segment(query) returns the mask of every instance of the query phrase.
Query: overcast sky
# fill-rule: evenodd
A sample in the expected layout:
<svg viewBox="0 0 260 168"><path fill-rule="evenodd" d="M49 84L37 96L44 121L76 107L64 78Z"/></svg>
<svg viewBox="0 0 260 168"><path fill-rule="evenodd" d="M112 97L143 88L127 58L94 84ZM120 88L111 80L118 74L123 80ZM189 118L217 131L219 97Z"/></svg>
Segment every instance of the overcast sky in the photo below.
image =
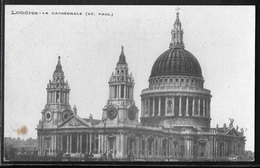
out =
<svg viewBox="0 0 260 168"><path fill-rule="evenodd" d="M78 109L78 115L83 118L88 118L91 113L95 119L101 119L102 109L106 104L109 90L108 83L110 77L115 68L123 45L130 73L132 72L135 82L134 97L137 107L141 110L141 102L140 95L142 90L148 87L148 80L153 64L159 55L168 49L171 38L171 32L176 16L175 6L47 6L6 6L5 31L5 117L5 136L15 137L19 136L24 139L31 137L37 138L36 128L41 117L41 112L45 106L47 98L46 85L51 78L60 55L62 67L71 89L70 96L70 106L76 105ZM221 128L225 122L229 125L229 118L234 118L234 125L246 129L246 150L254 150L254 115L255 37L255 7L251 6L180 6L180 19L184 33L185 49L191 52L198 60L201 66L203 76L205 80L204 87L210 90L212 95L211 104L211 127L216 127L217 123ZM11 14L11 11L48 12L48 14L29 15L19 14ZM17 135L16 130L24 125L28 127L28 135ZM81 12L83 15L53 15L52 12ZM98 13L108 13L114 16L99 16ZM86 17L86 12L95 13Z"/></svg>

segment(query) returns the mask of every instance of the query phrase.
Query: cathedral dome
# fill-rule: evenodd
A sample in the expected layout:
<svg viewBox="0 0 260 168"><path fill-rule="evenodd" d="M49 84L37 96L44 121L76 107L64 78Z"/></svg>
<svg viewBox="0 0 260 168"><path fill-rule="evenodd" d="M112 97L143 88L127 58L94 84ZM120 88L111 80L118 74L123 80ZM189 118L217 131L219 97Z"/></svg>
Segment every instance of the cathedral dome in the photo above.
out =
<svg viewBox="0 0 260 168"><path fill-rule="evenodd" d="M200 65L198 61L195 56L188 51L183 48L177 48L171 48L166 51L159 56L153 65L150 78L152 77L170 75L181 75L192 76L202 78L202 73Z"/></svg>

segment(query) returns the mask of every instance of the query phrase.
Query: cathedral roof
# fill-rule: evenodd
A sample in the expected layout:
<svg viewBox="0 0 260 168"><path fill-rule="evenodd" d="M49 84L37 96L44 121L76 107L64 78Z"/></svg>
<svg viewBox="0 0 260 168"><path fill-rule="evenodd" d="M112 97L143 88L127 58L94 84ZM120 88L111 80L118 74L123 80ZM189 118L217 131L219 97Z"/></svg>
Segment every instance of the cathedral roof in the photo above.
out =
<svg viewBox="0 0 260 168"><path fill-rule="evenodd" d="M151 75L150 77L160 76L169 75L182 75L193 76L203 78L201 68L199 63L195 56L188 51L182 48L170 48L159 56L155 62L152 68Z"/></svg>
<svg viewBox="0 0 260 168"><path fill-rule="evenodd" d="M181 27L181 23L179 18L179 14L177 11L176 15L176 19L171 32L172 36L172 41L171 41L169 49L160 55L155 62L152 68L152 69L150 77L162 76L167 75L184 75L197 77L202 78L202 73L200 65L198 61L195 56L188 51L184 49L183 36L183 31Z"/></svg>

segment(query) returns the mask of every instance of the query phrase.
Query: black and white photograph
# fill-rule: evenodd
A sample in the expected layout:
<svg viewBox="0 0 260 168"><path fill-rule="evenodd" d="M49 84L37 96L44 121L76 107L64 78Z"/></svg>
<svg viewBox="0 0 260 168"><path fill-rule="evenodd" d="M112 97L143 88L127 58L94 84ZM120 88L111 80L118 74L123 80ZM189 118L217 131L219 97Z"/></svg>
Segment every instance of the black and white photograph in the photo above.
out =
<svg viewBox="0 0 260 168"><path fill-rule="evenodd" d="M255 9L253 5L234 6L228 5L201 6L179 5L60 5L5 5L4 30L4 102L2 156L4 164L26 161L27 164L34 163L54 162L87 164L97 162L102 163L147 162L175 164L181 162L255 162L255 156Z"/></svg>

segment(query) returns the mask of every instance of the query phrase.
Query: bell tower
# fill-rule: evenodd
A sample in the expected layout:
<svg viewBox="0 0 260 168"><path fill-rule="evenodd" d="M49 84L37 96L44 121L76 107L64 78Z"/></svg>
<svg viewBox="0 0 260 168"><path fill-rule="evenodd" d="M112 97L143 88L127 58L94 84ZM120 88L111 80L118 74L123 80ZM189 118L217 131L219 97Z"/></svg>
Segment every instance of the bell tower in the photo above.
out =
<svg viewBox="0 0 260 168"><path fill-rule="evenodd" d="M112 124L136 124L138 121L138 109L135 105L135 102L133 97L134 85L134 79L131 73L129 76L128 67L128 66L124 52L124 48L122 45L121 49L121 53L119 57L119 60L116 66L115 70L112 74L108 83L109 83L109 98L107 102L107 104L103 109L103 120L106 120L107 125Z"/></svg>
<svg viewBox="0 0 260 168"><path fill-rule="evenodd" d="M65 78L64 73L62 69L61 60L60 62L61 57L59 56L55 71L54 71L52 80L49 80L49 82L46 89L47 91L47 102L44 109L42 111L42 120L40 121L42 128L57 127L59 123L63 122L64 121L69 118L69 116L73 115L74 113L71 109L71 107L69 103L69 94L70 90L67 80L65 83Z"/></svg>

